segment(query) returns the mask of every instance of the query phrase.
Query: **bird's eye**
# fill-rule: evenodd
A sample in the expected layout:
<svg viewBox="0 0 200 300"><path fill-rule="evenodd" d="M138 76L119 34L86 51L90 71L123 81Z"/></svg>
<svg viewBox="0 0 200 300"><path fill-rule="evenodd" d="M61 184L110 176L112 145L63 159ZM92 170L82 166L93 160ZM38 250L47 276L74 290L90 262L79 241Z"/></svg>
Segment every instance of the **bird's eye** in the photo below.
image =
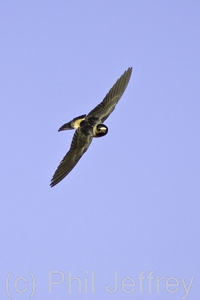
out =
<svg viewBox="0 0 200 300"><path fill-rule="evenodd" d="M97 136L103 136L107 134L108 130L107 126L106 126L103 124L98 124L96 128L97 130Z"/></svg>
<svg viewBox="0 0 200 300"><path fill-rule="evenodd" d="M97 126L97 130L100 131L102 126L103 125L99 124Z"/></svg>
<svg viewBox="0 0 200 300"><path fill-rule="evenodd" d="M107 127L103 124L98 124L97 127L97 131L104 132L102 131L107 131Z"/></svg>

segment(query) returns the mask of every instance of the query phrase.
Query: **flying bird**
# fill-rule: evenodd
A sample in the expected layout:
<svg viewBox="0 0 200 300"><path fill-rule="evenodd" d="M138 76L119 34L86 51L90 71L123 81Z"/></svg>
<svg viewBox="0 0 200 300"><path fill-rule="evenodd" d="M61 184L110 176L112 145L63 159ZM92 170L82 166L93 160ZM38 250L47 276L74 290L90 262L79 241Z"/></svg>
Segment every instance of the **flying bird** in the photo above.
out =
<svg viewBox="0 0 200 300"><path fill-rule="evenodd" d="M102 102L86 115L86 114L75 118L69 122L60 127L58 131L68 130L72 129L76 129L72 140L71 145L69 150L60 163L53 176L51 180L50 186L52 187L59 183L62 179L68 175L78 162L82 156L87 150L91 143L93 138L102 137L108 133L108 127L103 123L113 111L115 107L125 90L127 86L131 76L132 68L128 68L123 74L116 82L110 90L105 97Z"/></svg>

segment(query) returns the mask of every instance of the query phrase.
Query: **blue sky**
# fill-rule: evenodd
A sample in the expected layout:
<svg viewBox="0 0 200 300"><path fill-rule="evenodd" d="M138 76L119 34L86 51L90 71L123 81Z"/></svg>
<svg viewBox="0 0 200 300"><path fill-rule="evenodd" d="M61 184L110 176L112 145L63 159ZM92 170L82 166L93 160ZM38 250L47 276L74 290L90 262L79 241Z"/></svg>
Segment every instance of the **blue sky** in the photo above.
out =
<svg viewBox="0 0 200 300"><path fill-rule="evenodd" d="M2 1L0 12L0 87L1 109L1 166L0 171L1 185L0 234L1 240L0 299L7 299L9 292L12 299L28 299L34 289L34 276L36 283L33 299L166 299L196 299L199 294L199 254L200 144L199 139L200 117L200 5L199 1L59 1ZM91 146L71 173L53 189L49 187L50 180L59 163L69 148L73 132L57 132L58 128L75 117L87 113L101 101L112 86L128 67L133 67L132 77L124 94L113 113L105 122L110 132L100 139L95 139Z"/></svg>

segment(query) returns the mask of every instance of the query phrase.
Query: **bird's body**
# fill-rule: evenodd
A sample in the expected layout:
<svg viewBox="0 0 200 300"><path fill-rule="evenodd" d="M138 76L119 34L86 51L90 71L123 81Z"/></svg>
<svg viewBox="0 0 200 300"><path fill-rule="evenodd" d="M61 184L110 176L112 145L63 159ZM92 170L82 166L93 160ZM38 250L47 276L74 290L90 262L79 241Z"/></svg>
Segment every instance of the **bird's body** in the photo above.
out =
<svg viewBox="0 0 200 300"><path fill-rule="evenodd" d="M82 156L87 150L92 141L93 137L102 137L108 133L108 128L103 123L111 113L114 109L116 105L121 97L127 86L132 72L132 68L128 68L124 73L117 81L108 93L102 102L97 106L87 115L82 115L63 125L58 131L76 129L75 133L73 137L71 145L69 150L63 159L55 172L51 181L51 187L52 187L61 181L74 167Z"/></svg>

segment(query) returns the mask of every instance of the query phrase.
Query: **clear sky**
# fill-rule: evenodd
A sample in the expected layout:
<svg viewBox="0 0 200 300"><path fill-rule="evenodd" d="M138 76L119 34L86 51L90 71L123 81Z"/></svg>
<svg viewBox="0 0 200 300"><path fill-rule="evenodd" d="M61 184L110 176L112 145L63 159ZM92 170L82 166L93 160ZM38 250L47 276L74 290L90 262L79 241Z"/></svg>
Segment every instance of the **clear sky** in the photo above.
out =
<svg viewBox="0 0 200 300"><path fill-rule="evenodd" d="M29 299L33 291L33 299L44 300L71 299L112 299L197 299L200 293L199 288L200 186L200 1L135 1L131 0L105 1L30 0L2 1L0 11L0 36L1 162L0 256L1 260L0 277L0 299ZM133 67L132 77L124 94L113 113L105 122L110 132L104 137L94 140L88 151L69 175L53 189L49 187L50 180L59 163L69 148L74 131L57 132L58 128L75 117L86 114L100 102L112 86L128 67Z"/></svg>

